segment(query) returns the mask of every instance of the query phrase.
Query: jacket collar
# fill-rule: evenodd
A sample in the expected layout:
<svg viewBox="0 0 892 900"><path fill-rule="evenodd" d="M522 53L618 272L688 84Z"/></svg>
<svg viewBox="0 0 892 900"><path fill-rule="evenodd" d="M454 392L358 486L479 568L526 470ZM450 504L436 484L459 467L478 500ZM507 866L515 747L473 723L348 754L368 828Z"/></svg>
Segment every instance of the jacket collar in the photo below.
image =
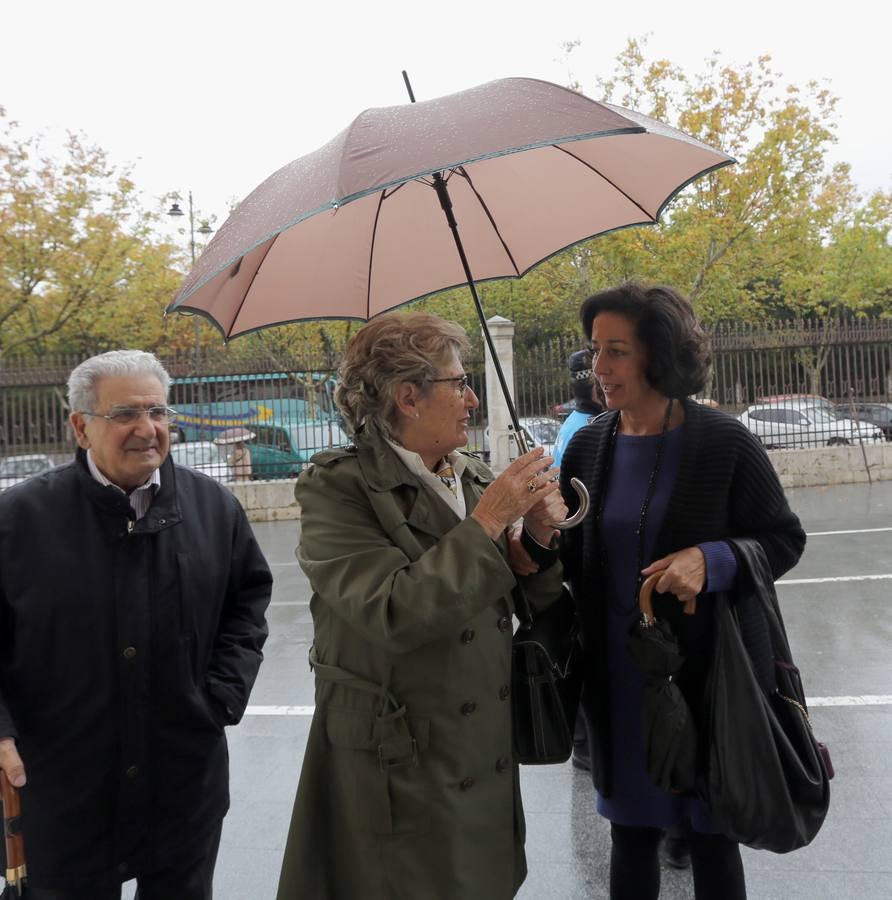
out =
<svg viewBox="0 0 892 900"><path fill-rule="evenodd" d="M384 496L378 510L378 515L387 517L389 529L395 527L399 522L389 521L394 517L406 522L413 528L440 538L458 523L457 514L444 502L424 490L420 478L408 468L389 445L377 425L369 424L359 429L354 436L358 462L365 481L373 492L385 495L403 488L408 495L403 503L387 503ZM494 479L488 467L471 455L463 453L467 461L461 480L467 514L472 512L484 487Z"/></svg>
<svg viewBox="0 0 892 900"><path fill-rule="evenodd" d="M372 423L360 427L354 436L358 459L366 482L374 490L384 492L392 490L397 486L406 484L418 487L420 483L417 477L409 470L387 442L378 426ZM471 481L485 485L493 481L493 476L488 467L471 454L461 451L468 464L461 476L463 484Z"/></svg>
<svg viewBox="0 0 892 900"><path fill-rule="evenodd" d="M182 518L178 501L175 468L169 455L160 468L160 477L161 483L145 516L133 525L133 531L145 532L160 530L180 522ZM75 465L83 488L88 498L103 514L111 516L122 516L132 521L135 514L126 495L112 485L104 486L95 480L89 470L86 451L78 447L75 458Z"/></svg>

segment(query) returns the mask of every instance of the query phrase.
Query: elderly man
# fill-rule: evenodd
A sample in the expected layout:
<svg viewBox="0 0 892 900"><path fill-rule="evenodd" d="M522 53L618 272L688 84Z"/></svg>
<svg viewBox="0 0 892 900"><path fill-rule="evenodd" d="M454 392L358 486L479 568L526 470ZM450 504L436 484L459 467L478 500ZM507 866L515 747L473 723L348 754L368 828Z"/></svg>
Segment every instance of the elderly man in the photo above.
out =
<svg viewBox="0 0 892 900"><path fill-rule="evenodd" d="M74 461L9 489L0 496L0 767L20 790L31 896L39 900L103 900L121 897L121 881L137 878L139 900L205 900L209 898L222 821L228 807L228 757L224 728L240 720L262 658L272 577L238 501L215 481L169 460L169 376L153 354L127 349L101 354L76 366L69 378L70 419L79 447Z"/></svg>

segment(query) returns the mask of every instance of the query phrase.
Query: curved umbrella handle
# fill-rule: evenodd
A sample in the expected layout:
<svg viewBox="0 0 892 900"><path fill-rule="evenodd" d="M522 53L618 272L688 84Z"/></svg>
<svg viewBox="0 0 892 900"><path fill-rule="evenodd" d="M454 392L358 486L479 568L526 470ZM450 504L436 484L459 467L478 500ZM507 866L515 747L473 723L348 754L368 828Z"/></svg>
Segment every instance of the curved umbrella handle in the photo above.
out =
<svg viewBox="0 0 892 900"><path fill-rule="evenodd" d="M566 530L576 526L581 523L587 514L590 506L590 499L587 488L580 479L573 477L570 482L580 501L578 510L567 519L560 522L550 523L552 527L558 530ZM515 441L521 455L530 451L533 447L527 440L523 431L512 427L509 434Z"/></svg>
<svg viewBox="0 0 892 900"><path fill-rule="evenodd" d="M576 526L581 523L586 516L590 506L590 498L586 487L580 479L573 477L570 482L578 497L580 502L579 507L575 513L567 519L556 523L552 523L551 527L560 530L565 530Z"/></svg>
<svg viewBox="0 0 892 900"><path fill-rule="evenodd" d="M639 607L642 614L643 621L645 625L651 625L655 621L654 617L652 603L652 595L656 584L662 576L662 572L656 572L646 578L642 584L639 591ZM691 615L696 612L696 598L695 598L684 603L684 614Z"/></svg>

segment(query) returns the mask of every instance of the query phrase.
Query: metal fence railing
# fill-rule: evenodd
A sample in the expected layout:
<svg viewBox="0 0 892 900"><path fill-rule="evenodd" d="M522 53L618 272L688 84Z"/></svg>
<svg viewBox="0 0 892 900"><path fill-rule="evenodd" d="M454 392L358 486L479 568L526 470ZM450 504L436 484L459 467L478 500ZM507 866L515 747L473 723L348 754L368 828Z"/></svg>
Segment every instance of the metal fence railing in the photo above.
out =
<svg viewBox="0 0 892 900"><path fill-rule="evenodd" d="M739 415L768 447L811 447L892 439L892 319L865 319L778 323L766 328L731 323L712 328L713 372L703 396L733 415ZM273 371L268 359L246 359L228 355L225 349L198 360L192 354L163 359L174 378L170 404L182 412L175 431L182 442L213 442L228 428L244 426L256 435L250 442L253 478L291 477L304 465L310 452L346 441L332 399L337 353L278 359ZM48 456L53 463L70 457L75 444L69 423L64 382L79 358L45 357L37 360L10 358L0 359L0 486L5 466L28 467L38 463L8 462L23 455ZM520 340L514 364L516 405L521 418L558 417L558 406L572 399L566 358L587 344L580 334L568 334L528 347ZM486 449L486 394L483 355L479 345L464 364L482 405L472 420L470 449Z"/></svg>

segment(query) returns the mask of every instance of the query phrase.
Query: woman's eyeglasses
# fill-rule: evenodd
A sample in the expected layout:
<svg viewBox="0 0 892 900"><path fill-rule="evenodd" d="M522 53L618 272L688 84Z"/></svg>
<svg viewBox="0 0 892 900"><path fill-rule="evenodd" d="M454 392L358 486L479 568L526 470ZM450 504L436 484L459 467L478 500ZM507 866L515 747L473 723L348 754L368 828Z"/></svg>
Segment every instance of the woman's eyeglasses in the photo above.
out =
<svg viewBox="0 0 892 900"><path fill-rule="evenodd" d="M435 378L427 379L428 382L433 383L441 383L452 382L456 384L457 392L460 397L464 396L466 390L469 386L469 376L465 374L461 376L442 378Z"/></svg>

